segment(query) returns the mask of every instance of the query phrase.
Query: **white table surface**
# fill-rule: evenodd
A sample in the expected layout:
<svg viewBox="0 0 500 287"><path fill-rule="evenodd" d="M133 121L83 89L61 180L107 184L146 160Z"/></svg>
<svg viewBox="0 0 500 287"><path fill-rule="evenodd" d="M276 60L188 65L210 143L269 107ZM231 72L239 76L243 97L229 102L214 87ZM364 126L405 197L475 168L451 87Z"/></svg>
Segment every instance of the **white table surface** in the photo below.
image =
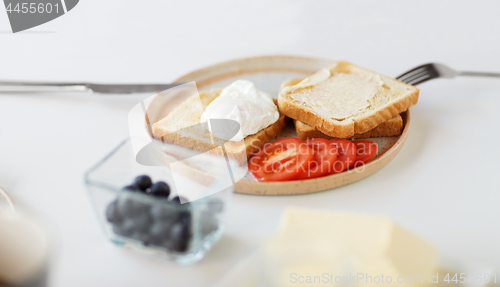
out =
<svg viewBox="0 0 500 287"><path fill-rule="evenodd" d="M282 210L289 205L389 215L402 225L434 243L443 257L451 257L460 262L479 261L500 268L500 178L498 161L500 157L500 80L461 78L453 80L437 80L421 85L419 104L412 108L412 124L408 141L399 155L379 172L359 182L333 190L303 196L269 197L235 195L224 236L202 261L192 266L184 267L116 247L106 240L97 224L82 181L82 173L128 135L127 115L130 108L146 96L107 96L59 94L41 95L0 95L0 183L12 196L18 205L27 208L48 222L56 239L56 250L49 283L53 287L104 286L210 286L235 264L256 249L275 229ZM189 71L221 61L242 57L273 54L303 55L346 60L387 75L395 76L414 66L427 62L438 61L459 69L500 71L500 24L498 18L499 2L490 1L301 1L176 1L84 0L66 16L23 33L11 34L6 13L0 11L0 79L117 82L168 82Z"/></svg>

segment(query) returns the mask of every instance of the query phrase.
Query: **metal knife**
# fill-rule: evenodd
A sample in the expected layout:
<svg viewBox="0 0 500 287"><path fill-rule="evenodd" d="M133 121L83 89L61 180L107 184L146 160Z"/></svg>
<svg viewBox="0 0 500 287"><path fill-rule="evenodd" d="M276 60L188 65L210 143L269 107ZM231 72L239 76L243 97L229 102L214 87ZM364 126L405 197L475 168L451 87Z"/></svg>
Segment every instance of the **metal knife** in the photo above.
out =
<svg viewBox="0 0 500 287"><path fill-rule="evenodd" d="M12 81L4 82L0 81L0 93L34 93L57 92L91 92L103 94L123 94L159 92L163 91L181 84L183 83L159 84L106 84L84 83L58 83L36 82L16 82Z"/></svg>

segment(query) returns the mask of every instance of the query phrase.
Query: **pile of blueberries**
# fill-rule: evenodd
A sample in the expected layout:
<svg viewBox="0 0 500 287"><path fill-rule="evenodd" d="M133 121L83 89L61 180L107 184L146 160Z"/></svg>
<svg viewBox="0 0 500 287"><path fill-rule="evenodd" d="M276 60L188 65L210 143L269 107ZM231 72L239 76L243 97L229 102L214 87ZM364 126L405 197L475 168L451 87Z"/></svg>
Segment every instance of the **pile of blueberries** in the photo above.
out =
<svg viewBox="0 0 500 287"><path fill-rule="evenodd" d="M182 252L186 251L194 235L193 212L198 212L199 224L196 229L200 231L203 237L215 231L219 227L217 215L223 210L223 203L214 197L204 204L199 205L195 202L181 204L181 198L176 196L169 200L170 188L168 184L161 181L154 183L148 175L142 175L135 178L132 184L123 188L118 197L106 207L106 220L111 223L113 232L118 235L138 240L146 246L150 245L165 248L171 251ZM155 200L144 200L144 195L149 196Z"/></svg>

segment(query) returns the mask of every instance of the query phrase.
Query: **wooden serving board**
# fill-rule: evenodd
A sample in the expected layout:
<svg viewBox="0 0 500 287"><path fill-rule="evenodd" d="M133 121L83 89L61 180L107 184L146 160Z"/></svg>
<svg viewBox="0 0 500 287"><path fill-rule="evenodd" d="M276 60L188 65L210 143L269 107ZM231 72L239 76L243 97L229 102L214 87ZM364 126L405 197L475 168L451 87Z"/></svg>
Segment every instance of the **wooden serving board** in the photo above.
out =
<svg viewBox="0 0 500 287"><path fill-rule="evenodd" d="M217 64L194 71L177 79L176 82L195 82L199 91L208 90L214 88L222 88L239 79L245 79L254 82L258 89L262 90L277 98L281 83L290 78L301 78L306 77L330 65L334 60L289 56L263 56L233 60ZM235 186L235 192L239 193L261 195L291 195L311 193L336 188L362 179L376 172L392 160L399 152L407 139L410 123L410 113L408 111L402 114L403 122L403 131L400 136L392 137L369 138L378 144L379 150L374 159L362 166L352 170L337 174L313 179L281 182L258 182L250 173L243 179L237 182ZM150 121L156 122L166 116L173 107L169 105L162 106L158 101L154 112L148 109ZM293 126L287 126L280 137L296 136Z"/></svg>

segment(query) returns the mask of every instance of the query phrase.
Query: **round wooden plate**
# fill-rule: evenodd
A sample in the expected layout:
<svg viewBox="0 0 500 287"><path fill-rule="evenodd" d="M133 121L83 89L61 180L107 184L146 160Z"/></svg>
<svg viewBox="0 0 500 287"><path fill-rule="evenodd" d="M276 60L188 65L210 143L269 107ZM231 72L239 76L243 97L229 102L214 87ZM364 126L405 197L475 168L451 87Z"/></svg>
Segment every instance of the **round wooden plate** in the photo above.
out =
<svg viewBox="0 0 500 287"><path fill-rule="evenodd" d="M178 78L175 82L190 82L195 81L199 91L225 87L237 79L245 79L254 82L258 88L277 98L281 83L290 78L301 78L306 77L330 65L334 61L324 59L290 56L261 56L257 57L239 59L217 64L200 69ZM373 174L387 164L399 153L407 138L410 124L410 114L408 110L402 114L404 128L402 134L396 137L386 137L369 139L378 144L379 150L375 158L363 166L343 173L308 180L277 182L259 182L250 174L235 184L235 192L239 193L263 195L290 195L311 193L334 188L354 182ZM155 112L155 117L149 119L155 122L163 118L173 107L155 108L162 112ZM293 127L288 126L279 138L296 135Z"/></svg>

